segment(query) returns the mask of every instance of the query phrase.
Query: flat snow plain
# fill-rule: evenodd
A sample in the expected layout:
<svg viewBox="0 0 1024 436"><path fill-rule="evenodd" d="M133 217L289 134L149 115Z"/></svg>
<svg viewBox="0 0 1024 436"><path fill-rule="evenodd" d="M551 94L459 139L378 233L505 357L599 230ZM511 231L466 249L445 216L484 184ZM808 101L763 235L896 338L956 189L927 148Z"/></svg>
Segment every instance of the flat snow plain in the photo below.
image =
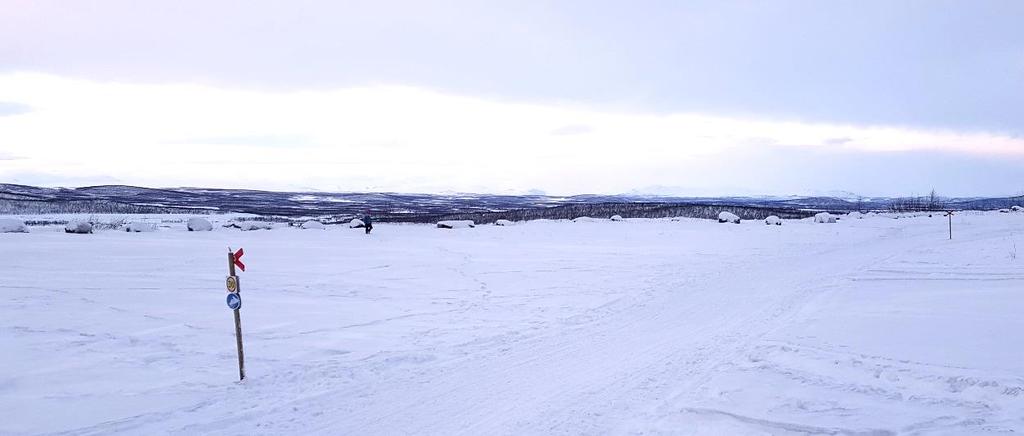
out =
<svg viewBox="0 0 1024 436"><path fill-rule="evenodd" d="M29 234L0 234L0 434L499 434L865 434L983 434L1024 432L1024 214L964 213L954 217L954 240L947 240L946 217L870 218L827 224L787 220L783 226L719 224L709 220L545 221L447 231L421 225L377 225L372 235L337 225L321 231L290 228L245 232L217 227L213 232L189 233L180 224L148 234L103 231L90 235L66 235L57 228L32 228ZM244 247L247 270L241 277L248 380L238 383L232 317L225 304L226 247Z"/></svg>

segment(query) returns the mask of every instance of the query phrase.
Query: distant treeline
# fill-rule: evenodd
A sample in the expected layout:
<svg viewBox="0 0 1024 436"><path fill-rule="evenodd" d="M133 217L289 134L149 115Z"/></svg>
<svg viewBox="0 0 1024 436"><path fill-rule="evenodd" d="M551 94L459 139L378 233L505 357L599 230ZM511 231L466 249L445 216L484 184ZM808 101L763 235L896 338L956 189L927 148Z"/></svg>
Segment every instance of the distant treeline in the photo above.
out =
<svg viewBox="0 0 1024 436"><path fill-rule="evenodd" d="M888 209L891 212L901 213L904 212L921 212L946 210L948 207L947 202L941 199L925 197L904 197L893 199L890 203Z"/></svg>
<svg viewBox="0 0 1024 436"><path fill-rule="evenodd" d="M954 210L990 210L1008 208L1017 205L1024 205L1024 196L1000 198L962 199L952 200L934 196L924 196L920 197L904 197L892 199L886 209L891 212L924 212Z"/></svg>
<svg viewBox="0 0 1024 436"><path fill-rule="evenodd" d="M961 200L951 204L955 209L968 210L988 210L1009 208L1013 206L1024 206L1024 196L1015 196L1017 197L997 198L986 198L970 200Z"/></svg>
<svg viewBox="0 0 1024 436"><path fill-rule="evenodd" d="M478 223L491 223L500 219L515 221L523 221L541 219L573 219L582 217L607 218L618 214L624 218L655 218L686 217L712 219L717 219L719 212L728 211L748 220L760 220L772 215L787 219L797 219L813 216L815 212L796 209L789 209L749 206L736 206L709 204L689 204L646 202L626 203L569 204L543 208L488 212L471 212L467 213L410 215L396 214L378 217L378 221L428 223L444 220L471 220Z"/></svg>
<svg viewBox="0 0 1024 436"><path fill-rule="evenodd" d="M106 201L76 201L20 200L0 199L0 214L21 214L25 215L48 214L88 213L107 214L159 214L192 213L204 214L209 212L208 210L140 205Z"/></svg>
<svg viewBox="0 0 1024 436"><path fill-rule="evenodd" d="M368 211L379 222L429 223L444 220L470 220L481 223L490 223L500 219L519 221L542 219L572 219L582 217L607 218L615 214L627 218L651 218L686 217L715 219L721 211L729 211L747 220L760 219L773 215L788 219L807 217L822 211L841 213L860 211L916 212L950 210L993 210L1024 204L1024 196L997 198L944 198L934 194L899 198L849 201L824 197L765 202L761 200L733 199L682 201L613 200L588 198L561 203L543 202L533 197L485 197L468 200L446 197L381 195L359 194L359 203L332 202L303 205L299 207L278 207L273 199L257 199L245 197L246 191L239 195L220 193L222 201L199 202L202 206L188 207L186 200L197 194L186 192L183 198L121 195L127 200L55 198L36 193L0 192L0 214L40 215L45 214L202 214L222 212L247 212L276 221L298 220L319 217L328 224L345 222ZM293 200L283 194L261 193L266 196L276 196L286 203ZM147 194L171 192L155 190L142 190ZM169 206L164 201L182 203Z"/></svg>

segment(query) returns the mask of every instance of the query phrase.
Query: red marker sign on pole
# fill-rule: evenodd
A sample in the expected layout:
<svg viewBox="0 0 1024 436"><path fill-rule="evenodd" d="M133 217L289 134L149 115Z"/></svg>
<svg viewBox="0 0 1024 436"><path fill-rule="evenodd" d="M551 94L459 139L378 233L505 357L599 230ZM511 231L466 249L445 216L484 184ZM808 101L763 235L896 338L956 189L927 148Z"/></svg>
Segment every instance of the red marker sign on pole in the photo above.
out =
<svg viewBox="0 0 1024 436"><path fill-rule="evenodd" d="M245 267L244 263L240 260L244 253L244 249L240 248L240 249L236 251L233 255L233 262L241 271L245 272Z"/></svg>

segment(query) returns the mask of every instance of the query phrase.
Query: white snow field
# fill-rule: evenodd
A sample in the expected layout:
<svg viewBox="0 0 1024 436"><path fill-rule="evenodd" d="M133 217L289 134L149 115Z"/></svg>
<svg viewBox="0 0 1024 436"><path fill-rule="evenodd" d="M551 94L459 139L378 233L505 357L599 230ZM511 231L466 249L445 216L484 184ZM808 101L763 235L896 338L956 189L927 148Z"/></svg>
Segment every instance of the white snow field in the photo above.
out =
<svg viewBox="0 0 1024 436"><path fill-rule="evenodd" d="M440 231L432 225L377 225L372 235L335 225L319 233L284 227L251 233L218 227L212 232L186 232L183 224L149 233L99 231L91 235L67 235L60 226L0 235L0 434L179 434L474 435L531 434L780 435L999 434L1024 431L1024 257L1024 214L963 213L953 216L953 241L949 241L946 217L894 219L874 215L823 227L805 219L768 227L758 219L724 227L713 220L630 220L629 226L609 221L581 225L566 221L528 222L509 227L480 226L470 231ZM224 302L227 247L245 248L241 311L248 378L238 383L232 317Z"/></svg>

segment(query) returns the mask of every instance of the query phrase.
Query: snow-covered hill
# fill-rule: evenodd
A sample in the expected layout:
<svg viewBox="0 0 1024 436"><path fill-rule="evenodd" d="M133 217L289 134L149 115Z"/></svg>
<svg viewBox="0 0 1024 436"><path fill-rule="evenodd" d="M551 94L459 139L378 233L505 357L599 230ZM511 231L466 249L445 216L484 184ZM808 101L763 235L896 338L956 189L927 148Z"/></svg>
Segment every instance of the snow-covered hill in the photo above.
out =
<svg viewBox="0 0 1024 436"><path fill-rule="evenodd" d="M668 197L637 195L578 195L566 197L534 195L355 193L287 192L194 188L157 189L115 185L74 188L44 188L0 183L0 214L90 213L176 213L233 212L296 218L313 216L334 217L339 221L370 212L383 221L402 222L435 222L442 219L471 219L475 221L492 222L497 219L568 219L584 216L666 217L681 216L714 218L722 208L748 208L741 216L748 219L757 219L773 214L785 217L809 217L808 211L886 210L893 204L893 199L877 198L806 197ZM1024 197L997 198L943 199L943 208L962 209L998 209L1024 203Z"/></svg>

